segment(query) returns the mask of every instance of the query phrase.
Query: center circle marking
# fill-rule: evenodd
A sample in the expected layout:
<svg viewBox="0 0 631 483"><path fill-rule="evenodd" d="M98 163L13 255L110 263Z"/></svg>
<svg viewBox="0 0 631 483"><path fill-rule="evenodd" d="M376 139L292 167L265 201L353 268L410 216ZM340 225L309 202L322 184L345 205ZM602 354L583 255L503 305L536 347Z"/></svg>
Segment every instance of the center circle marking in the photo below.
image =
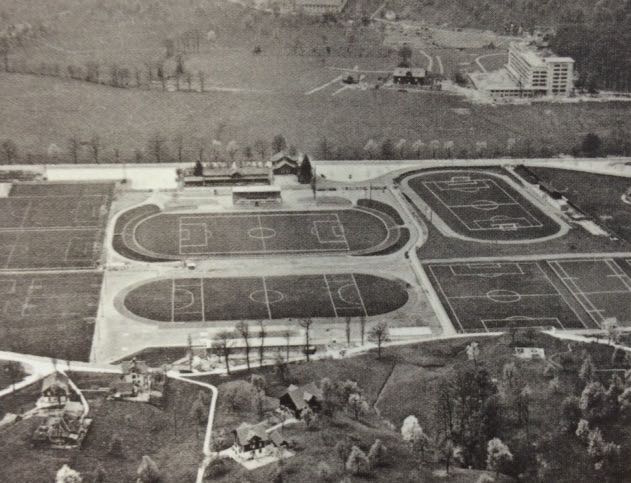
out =
<svg viewBox="0 0 631 483"><path fill-rule="evenodd" d="M274 229L263 227L255 227L248 230L248 236L252 238L259 239L267 239L272 238L276 236L276 232Z"/></svg>
<svg viewBox="0 0 631 483"><path fill-rule="evenodd" d="M251 293L249 297L253 302L265 304L269 303L270 304L279 302L284 299L284 293L274 290L258 290Z"/></svg>
<svg viewBox="0 0 631 483"><path fill-rule="evenodd" d="M484 211L490 211L498 209L499 206L497 202L490 200L477 200L472 202L470 206L476 209Z"/></svg>
<svg viewBox="0 0 631 483"><path fill-rule="evenodd" d="M486 297L490 300L494 302L501 303L513 303L518 301L522 298L520 294L516 292L508 290L492 290L486 293Z"/></svg>

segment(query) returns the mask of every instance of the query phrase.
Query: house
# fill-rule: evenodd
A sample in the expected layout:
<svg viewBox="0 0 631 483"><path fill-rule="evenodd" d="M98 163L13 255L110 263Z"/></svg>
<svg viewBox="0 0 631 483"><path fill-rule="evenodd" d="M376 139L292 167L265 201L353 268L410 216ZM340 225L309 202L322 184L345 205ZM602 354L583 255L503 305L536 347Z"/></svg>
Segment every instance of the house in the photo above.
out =
<svg viewBox="0 0 631 483"><path fill-rule="evenodd" d="M52 448L71 448L80 446L91 424L92 420L84 417L84 408L81 402L69 402L62 412L49 417L41 424L36 428L30 440L34 446L41 446L46 445Z"/></svg>
<svg viewBox="0 0 631 483"><path fill-rule="evenodd" d="M274 175L298 175L300 163L298 157L287 154L283 151L280 152L271 157L272 169Z"/></svg>
<svg viewBox="0 0 631 483"><path fill-rule="evenodd" d="M64 407L69 400L70 394L70 390L67 376L61 373L56 372L44 378L42 385L41 394L36 404L37 407L42 409L59 408Z"/></svg>
<svg viewBox="0 0 631 483"><path fill-rule="evenodd" d="M263 423L254 424L242 423L233 433L235 441L233 447L235 454L243 459L253 459L267 456L276 448L283 449L287 449L290 445L289 441L285 438L276 430L268 432L265 428Z"/></svg>
<svg viewBox="0 0 631 483"><path fill-rule="evenodd" d="M421 85L425 84L426 80L426 73L425 69L419 68L405 68L399 67L394 70L392 75L394 84L405 85Z"/></svg>
<svg viewBox="0 0 631 483"><path fill-rule="evenodd" d="M280 398L280 405L293 412L299 418L304 409L308 408L317 413L321 408L323 398L322 391L312 382L301 386L290 385Z"/></svg>
<svg viewBox="0 0 631 483"><path fill-rule="evenodd" d="M253 425L246 423L242 423L237 429L233 431L234 439L234 443L233 447L236 454L244 459L252 459L265 456L269 454L273 446L273 442L264 427L264 423Z"/></svg>
<svg viewBox="0 0 631 483"><path fill-rule="evenodd" d="M136 386L132 383L124 381L117 381L111 384L110 389L111 396L116 399L123 398L134 397L138 394L138 390Z"/></svg>
<svg viewBox="0 0 631 483"><path fill-rule="evenodd" d="M527 359L534 360L536 359L545 360L545 351L543 348L531 347L514 347L514 356L523 359Z"/></svg>
<svg viewBox="0 0 631 483"><path fill-rule="evenodd" d="M111 397L115 399L131 399L142 402L159 402L163 396L166 379L161 371L150 368L144 361L133 358L131 361L125 361L121 363L122 374L121 378L110 385L110 389Z"/></svg>

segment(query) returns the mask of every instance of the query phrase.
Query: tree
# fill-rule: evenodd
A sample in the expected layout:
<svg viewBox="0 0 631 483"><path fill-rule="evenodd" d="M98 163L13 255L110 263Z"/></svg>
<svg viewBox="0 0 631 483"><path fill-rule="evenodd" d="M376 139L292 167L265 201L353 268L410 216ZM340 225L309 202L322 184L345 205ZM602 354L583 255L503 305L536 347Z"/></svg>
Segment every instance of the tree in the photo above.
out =
<svg viewBox="0 0 631 483"><path fill-rule="evenodd" d="M310 354L312 349L310 342L310 331L314 321L310 318L305 318L300 320L299 325L304 329L305 341L304 351L307 361L310 361Z"/></svg>
<svg viewBox="0 0 631 483"><path fill-rule="evenodd" d="M588 355L584 360L580 369L579 374L579 378L586 384L594 380L596 370L592 360L591 356Z"/></svg>
<svg viewBox="0 0 631 483"><path fill-rule="evenodd" d="M354 393L349 396L347 404L347 407L350 412L355 420L359 420L360 417L368 413L369 409L369 406L367 402L361 394Z"/></svg>
<svg viewBox="0 0 631 483"><path fill-rule="evenodd" d="M589 435L591 430L590 430L588 421L584 419L580 419L577 426L575 433L579 440L586 444L587 444Z"/></svg>
<svg viewBox="0 0 631 483"><path fill-rule="evenodd" d="M394 157L394 145L392 140L390 139L386 139L382 142L381 147L381 154L382 158L386 160L391 159Z"/></svg>
<svg viewBox="0 0 631 483"><path fill-rule="evenodd" d="M65 464L57 471L55 479L55 483L80 483L83 481L80 473L75 470L71 468L66 464Z"/></svg>
<svg viewBox="0 0 631 483"><path fill-rule="evenodd" d="M401 429L401 434L404 441L409 445L411 450L419 453L421 462L424 460L425 452L428 448L430 443L429 437L423 430L415 416L411 415L404 419Z"/></svg>
<svg viewBox="0 0 631 483"><path fill-rule="evenodd" d="M477 367L477 359L480 353L479 344L476 342L472 342L466 346L466 352L468 359L473 361L475 366Z"/></svg>
<svg viewBox="0 0 631 483"><path fill-rule="evenodd" d="M305 407L300 414L300 417L303 422L308 430L312 430L316 428L317 419L316 415L310 407Z"/></svg>
<svg viewBox="0 0 631 483"><path fill-rule="evenodd" d="M597 421L605 418L608 414L608 400L606 392L603 385L599 382L590 382L585 387L581 395L580 402L580 408L583 412L583 416L590 422Z"/></svg>
<svg viewBox="0 0 631 483"><path fill-rule="evenodd" d="M272 141L272 153L275 154L285 150L287 147L287 143L285 139L281 134L276 134L278 135L275 135Z"/></svg>
<svg viewBox="0 0 631 483"><path fill-rule="evenodd" d="M613 443L604 441L600 428L596 428L590 432L588 438L588 444L587 453L594 462L594 466L596 470L610 469L608 467L615 463L620 454L620 446Z"/></svg>
<svg viewBox="0 0 631 483"><path fill-rule="evenodd" d="M99 164L99 156L102 146L101 141L99 136L95 134L91 138L89 142L90 152L91 150L93 161L94 159L95 164Z"/></svg>
<svg viewBox="0 0 631 483"><path fill-rule="evenodd" d="M452 439L448 436L443 434L440 438L437 446L438 452L438 457L441 462L445 465L445 469L446 475L449 475L449 470L452 462L457 461L461 458L461 449L455 445Z"/></svg>
<svg viewBox="0 0 631 483"><path fill-rule="evenodd" d="M116 434L114 434L111 439L109 445L108 450L108 454L115 457L124 457L123 443L122 438Z"/></svg>
<svg viewBox="0 0 631 483"><path fill-rule="evenodd" d="M194 176L200 177L203 176L203 172L204 170L202 162L198 159L195 164L193 172Z"/></svg>
<svg viewBox="0 0 631 483"><path fill-rule="evenodd" d="M332 149L326 137L324 135L320 140L318 144L318 147L319 159L331 159L332 157Z"/></svg>
<svg viewBox="0 0 631 483"><path fill-rule="evenodd" d="M382 344L389 341L389 325L385 322L379 322L369 330L368 339L373 342L377 344L378 352L378 359L381 359Z"/></svg>
<svg viewBox="0 0 631 483"><path fill-rule="evenodd" d="M410 66L410 60L412 56L412 50L408 44L404 43L398 50L399 62L398 66L406 68Z"/></svg>
<svg viewBox="0 0 631 483"><path fill-rule="evenodd" d="M311 163L309 157L305 155L300 166L299 177L299 182L305 184L311 181L313 175Z"/></svg>
<svg viewBox="0 0 631 483"><path fill-rule="evenodd" d="M583 154L587 157L597 157L601 154L602 142L601 138L597 134L593 133L587 133L583 139L581 145L581 150Z"/></svg>
<svg viewBox="0 0 631 483"><path fill-rule="evenodd" d="M561 425L566 432L574 432L576 429L581 416L580 402L579 398L573 395L569 395L561 402Z"/></svg>
<svg viewBox="0 0 631 483"><path fill-rule="evenodd" d="M288 362L289 360L290 349L291 345L291 341L292 331L288 329L286 329L281 332L281 336L285 339L285 361Z"/></svg>
<svg viewBox="0 0 631 483"><path fill-rule="evenodd" d="M365 342L366 319L365 315L360 315L359 319L360 329L360 333L361 345L363 346Z"/></svg>
<svg viewBox="0 0 631 483"><path fill-rule="evenodd" d="M80 143L77 137L75 136L71 136L68 140L68 150L74 164L78 164L78 156L80 147Z"/></svg>
<svg viewBox="0 0 631 483"><path fill-rule="evenodd" d="M158 483L161 478L160 473L156 464L148 455L144 455L140 464L137 470L138 481L144 483Z"/></svg>
<svg viewBox="0 0 631 483"><path fill-rule="evenodd" d="M193 360L194 356L193 349L193 345L192 338L191 334L187 334L187 358L189 367L189 371L193 372L192 371L193 367Z"/></svg>
<svg viewBox="0 0 631 483"><path fill-rule="evenodd" d="M513 456L508 447L498 438L493 438L488 442L487 449L487 468L492 471L496 471L496 480L498 479L500 471L513 460Z"/></svg>
<svg viewBox="0 0 631 483"><path fill-rule="evenodd" d="M266 145L265 141L259 139L255 141L254 146L255 151L258 153L261 160L264 160L267 149L267 145Z"/></svg>
<svg viewBox="0 0 631 483"><path fill-rule="evenodd" d="M265 350L265 340L267 333L264 324L263 320L259 320L259 330L257 335L260 340L259 351L259 366L262 367L264 362Z"/></svg>
<svg viewBox="0 0 631 483"><path fill-rule="evenodd" d="M275 360L275 372L281 384L285 384L287 380L288 371L289 369L287 361L283 358L279 350L276 355Z"/></svg>
<svg viewBox="0 0 631 483"><path fill-rule="evenodd" d="M346 462L346 468L348 472L355 476L361 476L368 475L370 470L370 464L368 459L365 453L361 449L356 446L353 446Z"/></svg>
<svg viewBox="0 0 631 483"><path fill-rule="evenodd" d="M335 452L343 467L344 467L348 459L351 452L351 446L346 439L342 439L337 442L334 448Z"/></svg>
<svg viewBox="0 0 631 483"><path fill-rule="evenodd" d="M213 349L219 357L223 357L226 368L227 373L230 374L229 358L232 351L232 336L231 332L227 331L223 331L218 334L212 344Z"/></svg>
<svg viewBox="0 0 631 483"><path fill-rule="evenodd" d="M235 140L230 140L226 146L226 152L227 152L231 162L234 163L236 158L236 154L238 153L239 149L239 147Z"/></svg>
<svg viewBox="0 0 631 483"><path fill-rule="evenodd" d="M336 393L336 388L332 381L327 376L320 381L320 386L323 398L322 403L322 409L325 414L330 416L334 413L337 406Z"/></svg>
<svg viewBox="0 0 631 483"><path fill-rule="evenodd" d="M173 146L177 155L177 159L179 163L182 163L183 159L184 139L183 135L181 133L177 133L172 140Z"/></svg>
<svg viewBox="0 0 631 483"><path fill-rule="evenodd" d="M250 340L251 336L249 324L245 321L241 321L237 323L236 328L237 331L243 340L244 342L245 353L246 359L246 363L248 371L252 370L251 369L250 362Z"/></svg>
<svg viewBox="0 0 631 483"><path fill-rule="evenodd" d="M161 163L165 155L165 150L164 146L166 142L165 138L161 134L156 132L149 140L148 145L148 150L153 156L156 162Z"/></svg>
<svg viewBox="0 0 631 483"><path fill-rule="evenodd" d="M345 332L347 344L347 346L350 346L351 336L351 323L352 319L350 316L346 316L345 319Z"/></svg>
<svg viewBox="0 0 631 483"><path fill-rule="evenodd" d="M2 149L4 153L5 161L6 159L7 164L13 164L17 159L18 153L18 149L16 143L12 140L8 139L2 142Z"/></svg>
<svg viewBox="0 0 631 483"><path fill-rule="evenodd" d="M265 399L266 401L265 386L266 384L264 376L260 375L252 375L251 379L251 383L254 388L254 406L257 412L259 419L263 418L265 410Z"/></svg>
<svg viewBox="0 0 631 483"><path fill-rule="evenodd" d="M378 146L376 142L372 138L367 141L367 142L363 149L368 159L371 159L375 157L378 151Z"/></svg>
<svg viewBox="0 0 631 483"><path fill-rule="evenodd" d="M107 474L105 468L99 463L96 468L93 475L93 479L94 483L105 483L106 481Z"/></svg>
<svg viewBox="0 0 631 483"><path fill-rule="evenodd" d="M368 459L371 467L375 468L385 466L387 463L387 448L385 447L380 439L376 439L372 446L370 448L368 455Z"/></svg>
<svg viewBox="0 0 631 483"><path fill-rule="evenodd" d="M199 438L198 428L202 425L207 421L208 412L207 405L204 400L201 391L195 400L192 405L190 413L195 423L196 437Z"/></svg>

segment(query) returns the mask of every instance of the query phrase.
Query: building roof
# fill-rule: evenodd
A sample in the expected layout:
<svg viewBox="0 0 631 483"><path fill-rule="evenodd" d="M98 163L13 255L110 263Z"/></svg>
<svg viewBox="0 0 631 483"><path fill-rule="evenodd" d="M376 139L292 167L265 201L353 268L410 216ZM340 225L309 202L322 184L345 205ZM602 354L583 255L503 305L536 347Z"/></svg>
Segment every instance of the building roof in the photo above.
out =
<svg viewBox="0 0 631 483"><path fill-rule="evenodd" d="M281 192L281 188L276 186L266 185L256 185L252 186L236 186L232 188L232 192L235 193L270 192Z"/></svg>
<svg viewBox="0 0 631 483"><path fill-rule="evenodd" d="M121 363L121 367L124 374L127 374L131 372L144 373L149 372L149 366L145 362L141 360L136 360L135 358L130 361L124 361Z"/></svg>
<svg viewBox="0 0 631 483"><path fill-rule="evenodd" d="M56 372L51 374L45 378L42 383L42 392L49 389L53 388L57 388L62 390L68 393L68 378L63 373Z"/></svg>
<svg viewBox="0 0 631 483"><path fill-rule="evenodd" d="M238 444L242 446L248 444L252 438L257 437L263 441L269 441L270 438L264 427L264 423L261 423L254 425L243 422L234 432Z"/></svg>
<svg viewBox="0 0 631 483"><path fill-rule="evenodd" d="M297 164L298 162L298 157L296 156L292 156L288 154L284 151L280 151L272 156L270 159L273 164L277 163L283 160L287 160L293 162Z"/></svg>
<svg viewBox="0 0 631 483"><path fill-rule="evenodd" d="M309 383L301 386L290 385L282 396L287 395L290 399L296 408L300 410L305 408L308 406L308 402L314 398L319 401L323 399L322 391L312 382Z"/></svg>
<svg viewBox="0 0 631 483"><path fill-rule="evenodd" d="M545 62L550 63L574 63L574 59L570 57L551 56L544 58Z"/></svg>
<svg viewBox="0 0 631 483"><path fill-rule="evenodd" d="M423 78L427 75L425 69L421 68L410 68L396 67L393 72L393 76L398 77L404 77L409 76L417 78Z"/></svg>
<svg viewBox="0 0 631 483"><path fill-rule="evenodd" d="M277 431L276 430L269 433L269 438L275 446L279 447L280 446L284 444L287 445L289 444L289 441L285 438Z"/></svg>

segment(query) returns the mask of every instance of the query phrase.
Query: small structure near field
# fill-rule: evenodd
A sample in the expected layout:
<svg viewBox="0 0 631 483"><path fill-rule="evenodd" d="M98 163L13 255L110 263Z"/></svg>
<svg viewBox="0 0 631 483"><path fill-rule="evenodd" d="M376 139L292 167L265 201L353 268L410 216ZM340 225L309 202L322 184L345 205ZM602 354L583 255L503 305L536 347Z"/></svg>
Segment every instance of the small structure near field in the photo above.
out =
<svg viewBox="0 0 631 483"><path fill-rule="evenodd" d="M245 205L256 206L273 204L277 205L282 203L281 191L280 187L263 185L264 186L244 186L236 187L232 188L233 205Z"/></svg>
<svg viewBox="0 0 631 483"><path fill-rule="evenodd" d="M320 411L323 399L322 391L312 382L311 382L302 386L290 385L284 393L280 397L280 405L292 412L298 419L301 415L302 411L308 408L315 412Z"/></svg>
<svg viewBox="0 0 631 483"><path fill-rule="evenodd" d="M70 395L70 390L67 376L58 372L56 372L44 378L42 385L41 394L36 403L36 407L40 409L47 409L62 408L68 403Z"/></svg>
<svg viewBox="0 0 631 483"><path fill-rule="evenodd" d="M272 164L272 170L274 175L298 175L299 168L300 164L298 156L293 156L281 151L272 156L270 160Z"/></svg>
<svg viewBox="0 0 631 483"><path fill-rule="evenodd" d="M537 360L545 360L545 351L543 348L531 347L514 347L514 356L522 359Z"/></svg>
<svg viewBox="0 0 631 483"><path fill-rule="evenodd" d="M424 85L426 82L426 73L425 69L419 68L407 68L397 67L393 72L392 76L394 84L401 85Z"/></svg>
<svg viewBox="0 0 631 483"><path fill-rule="evenodd" d="M110 386L110 398L115 399L142 402L159 402L163 397L166 378L161 370L152 369L143 361L134 358L130 361L126 361L122 362L121 367L123 373L120 380L113 382Z"/></svg>

